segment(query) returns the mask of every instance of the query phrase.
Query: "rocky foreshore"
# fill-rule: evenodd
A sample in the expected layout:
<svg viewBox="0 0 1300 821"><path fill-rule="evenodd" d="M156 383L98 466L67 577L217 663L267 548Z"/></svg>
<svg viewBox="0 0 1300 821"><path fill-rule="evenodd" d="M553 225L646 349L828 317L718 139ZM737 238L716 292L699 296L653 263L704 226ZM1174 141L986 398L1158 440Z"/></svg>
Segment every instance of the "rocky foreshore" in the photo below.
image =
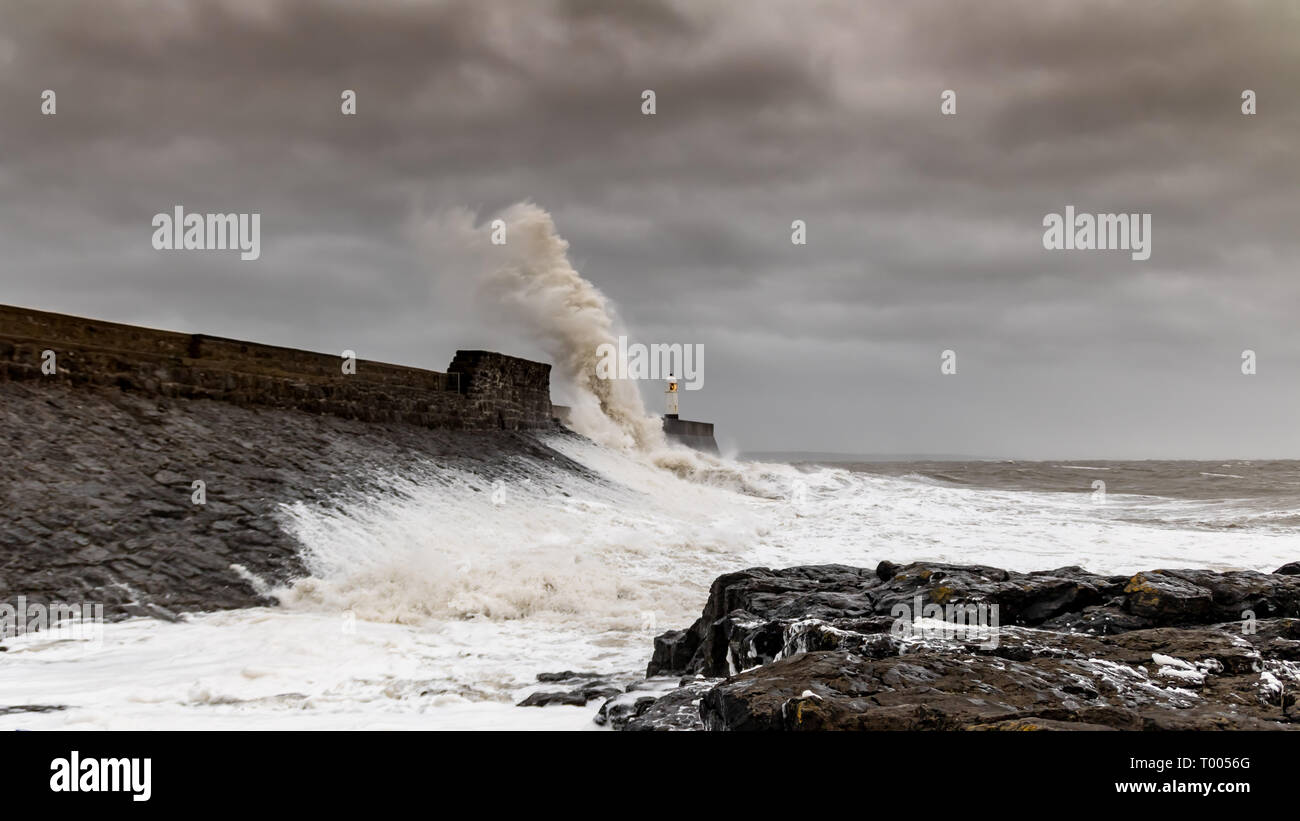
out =
<svg viewBox="0 0 1300 821"><path fill-rule="evenodd" d="M883 562L874 570L837 565L746 570L721 576L713 584L702 616L691 627L658 635L646 679L607 699L595 720L625 730L1143 730L1300 728L1296 694L1300 687L1300 564L1292 563L1271 574L1245 571L1153 570L1130 576L1103 576L1074 567L1025 574L983 566Z"/></svg>

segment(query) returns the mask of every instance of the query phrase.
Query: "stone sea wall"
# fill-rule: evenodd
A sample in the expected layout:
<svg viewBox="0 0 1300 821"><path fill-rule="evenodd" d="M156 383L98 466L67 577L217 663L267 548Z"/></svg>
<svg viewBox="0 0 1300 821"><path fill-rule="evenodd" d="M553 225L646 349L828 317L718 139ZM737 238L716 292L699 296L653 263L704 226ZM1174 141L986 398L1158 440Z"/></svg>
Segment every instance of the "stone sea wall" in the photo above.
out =
<svg viewBox="0 0 1300 821"><path fill-rule="evenodd" d="M240 405L290 409L373 422L397 422L453 430L526 430L552 427L548 365L485 351L458 351L447 374L357 359L354 372L344 373L342 357L202 335L171 332L0 305L0 380L65 380L75 385L109 387L169 398L212 399Z"/></svg>
<svg viewBox="0 0 1300 821"><path fill-rule="evenodd" d="M669 414L663 417L664 431L669 440L701 451L715 454L719 452L714 435L714 423L685 420L680 419L677 415Z"/></svg>
<svg viewBox="0 0 1300 821"><path fill-rule="evenodd" d="M167 619L181 613L272 604L274 589L310 572L285 512L293 505L324 505L387 493L384 476L436 479L450 470L471 478L477 492L491 492L494 481L544 480L556 470L584 470L547 446L548 437L575 436L553 422L548 393L549 365L482 351L459 351L446 374L358 360L355 374L343 375L340 357L204 336L168 332L0 306L0 539L0 604L101 603L108 618L147 614ZM53 351L53 373L44 373L45 351Z"/></svg>

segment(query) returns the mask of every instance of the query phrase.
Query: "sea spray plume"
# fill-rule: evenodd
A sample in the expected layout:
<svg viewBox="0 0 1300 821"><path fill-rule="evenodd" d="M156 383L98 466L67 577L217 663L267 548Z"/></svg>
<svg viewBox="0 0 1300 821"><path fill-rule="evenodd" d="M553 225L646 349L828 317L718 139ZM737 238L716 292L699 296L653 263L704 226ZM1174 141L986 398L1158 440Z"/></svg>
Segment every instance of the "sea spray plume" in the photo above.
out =
<svg viewBox="0 0 1300 821"><path fill-rule="evenodd" d="M544 350L554 363L553 378L570 397L570 427L600 444L618 449L692 482L735 490L753 496L780 500L787 495L794 469L746 464L698 452L666 441L659 418L648 414L634 381L600 379L596 377L597 352L603 343L615 344L624 330L610 301L595 285L581 276L568 260L568 243L560 236L549 212L534 203L520 202L484 220L464 207L426 214L416 205L409 228L412 237L441 271L461 272L461 276L442 276L434 281L448 301L472 297L483 320L496 325L502 333L522 333ZM505 244L495 245L490 242L496 218L505 223ZM473 295L459 291L468 285Z"/></svg>
<svg viewBox="0 0 1300 821"><path fill-rule="evenodd" d="M634 453L681 478L767 498L783 498L789 482L775 479L771 472L669 443L664 436L660 419L647 413L634 380L601 379L596 376L597 352L602 344L616 345L619 334L626 334L608 298L574 268L568 258L569 245L558 233L551 214L536 204L523 201L508 208L497 216L506 224L506 244L490 247L477 294L520 326L553 358L556 375L575 397L570 417L571 428L600 443ZM474 233L481 238L488 235L488 226L480 226Z"/></svg>
<svg viewBox="0 0 1300 821"><path fill-rule="evenodd" d="M617 345L618 336L625 333L608 298L573 267L568 258L568 243L558 233L550 213L533 203L518 203L498 215L506 223L507 243L492 250L500 251L483 280L481 294L509 312L553 358L557 374L576 396L569 423L575 430L600 443L638 453L656 465L687 479L769 498L781 498L785 491L760 470L666 442L660 419L648 414L634 380L601 379L596 376L597 352L602 344Z"/></svg>
<svg viewBox="0 0 1300 821"><path fill-rule="evenodd" d="M649 451L666 447L661 422L646 411L634 381L596 378L597 351L603 343L616 344L621 328L607 297L574 269L567 256L568 244L557 232L551 214L533 203L518 203L499 215L506 225L506 244L492 248L486 273L481 281L481 294L509 314L553 359L555 372L575 397L570 423L574 429L600 443L628 450Z"/></svg>

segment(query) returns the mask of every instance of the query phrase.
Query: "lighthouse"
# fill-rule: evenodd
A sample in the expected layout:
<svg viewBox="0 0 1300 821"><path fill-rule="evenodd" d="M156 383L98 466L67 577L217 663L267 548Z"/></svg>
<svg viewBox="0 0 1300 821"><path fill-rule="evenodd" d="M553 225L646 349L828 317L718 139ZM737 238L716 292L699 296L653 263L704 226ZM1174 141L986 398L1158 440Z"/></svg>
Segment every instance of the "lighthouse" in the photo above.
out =
<svg viewBox="0 0 1300 821"><path fill-rule="evenodd" d="M678 395L678 380L670 373L667 378L667 384L665 392L666 402L666 415L673 418L677 418L679 414Z"/></svg>
<svg viewBox="0 0 1300 821"><path fill-rule="evenodd" d="M669 373L665 390L666 410L663 420L663 429L668 440L705 452L717 454L718 448L714 437L713 424L680 419L678 398L679 380Z"/></svg>

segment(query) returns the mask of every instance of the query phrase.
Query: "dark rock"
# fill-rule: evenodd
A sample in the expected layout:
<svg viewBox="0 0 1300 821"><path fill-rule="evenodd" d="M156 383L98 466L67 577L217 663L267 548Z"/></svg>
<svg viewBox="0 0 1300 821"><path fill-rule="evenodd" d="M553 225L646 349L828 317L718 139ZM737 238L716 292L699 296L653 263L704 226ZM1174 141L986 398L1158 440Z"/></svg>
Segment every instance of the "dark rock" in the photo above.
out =
<svg viewBox="0 0 1300 821"><path fill-rule="evenodd" d="M582 673L571 671L563 671L559 672L546 672L537 674L536 679L538 682L549 683L583 679L597 679L601 677L599 673Z"/></svg>
<svg viewBox="0 0 1300 821"><path fill-rule="evenodd" d="M1273 571L1274 574L1291 575L1300 575L1300 562L1291 562Z"/></svg>
<svg viewBox="0 0 1300 821"><path fill-rule="evenodd" d="M646 676L651 677L662 674L667 674L687 669L699 643L699 635L695 629L670 631L655 637L653 654L647 668Z"/></svg>
<svg viewBox="0 0 1300 821"><path fill-rule="evenodd" d="M619 688L608 685L596 685L583 688L580 691L587 701L610 698L620 693Z"/></svg>
<svg viewBox="0 0 1300 821"><path fill-rule="evenodd" d="M1280 707L1257 709L1245 703L1257 693L1256 675L1231 676L1218 685L1214 700L1186 688L1181 678L1167 681L1136 666L1115 662L1042 656L1023 662L939 652L871 660L843 651L801 653L731 678L706 692L699 707L705 728L717 730L953 730L1011 726L1006 722L1049 721L1089 728L1136 729L1298 729L1283 716Z"/></svg>
<svg viewBox="0 0 1300 821"><path fill-rule="evenodd" d="M711 677L725 676L731 672L732 643L748 638L749 624L760 626L769 618L834 617L852 615L872 615L873 599L864 591L879 580L869 571L838 565L793 568L783 571L757 568L724 575L714 581L702 617L688 630L694 636L670 639L673 645L694 646L694 651L686 665L669 667L663 663L671 657L680 658L684 653L660 654L655 667L655 674L700 674Z"/></svg>
<svg viewBox="0 0 1300 821"><path fill-rule="evenodd" d="M542 673L537 676L538 681L548 683L582 681L579 685L566 691L534 692L516 706L547 706L553 704L564 704L581 706L592 700L610 698L619 694L623 691L606 680L598 678L596 674L576 673L572 671L565 671L558 673Z"/></svg>
<svg viewBox="0 0 1300 821"><path fill-rule="evenodd" d="M1217 571L1179 569L1150 571L1134 575L1125 586L1126 608L1129 612L1147 617L1162 625L1203 623L1208 620L1241 620L1249 610L1258 617L1300 616L1300 578L1245 571Z"/></svg>
<svg viewBox="0 0 1300 821"><path fill-rule="evenodd" d="M699 707L703 695L718 682L702 679L681 684L678 688L654 700L626 721L622 729L629 731L679 731L704 729Z"/></svg>
<svg viewBox="0 0 1300 821"><path fill-rule="evenodd" d="M1296 729L1298 720L1289 711L1300 685L1300 578L1242 571L1156 570L1127 577L1094 575L1077 567L1018 574L990 567L915 563L871 572L836 565L771 571L762 567L718 577L701 618L686 631L672 631L656 639L655 670L708 677L666 689L665 679L648 680L646 690L660 690L652 701L631 691L607 702L599 719L629 729L1120 729ZM912 611L932 609L950 621L972 604L998 610L1002 619L980 623L979 629L935 629L912 622Z"/></svg>
<svg viewBox="0 0 1300 821"><path fill-rule="evenodd" d="M657 696L650 693L633 691L613 696L604 703L593 720L597 724L603 726L608 725L615 729L624 729L629 722L648 710L658 700Z"/></svg>
<svg viewBox="0 0 1300 821"><path fill-rule="evenodd" d="M876 590L876 614L890 613L899 605L912 606L915 596L920 595L924 604L998 603L1001 611L1000 618L1002 624L1038 624L1058 615L1102 603L1122 591L1122 579L1089 573L1076 566L1031 573L1016 573L984 566L962 566L934 563L913 563L899 569L895 575Z"/></svg>
<svg viewBox="0 0 1300 821"><path fill-rule="evenodd" d="M40 713L61 711L67 709L66 705L16 705L0 707L0 715L10 715L24 713Z"/></svg>
<svg viewBox="0 0 1300 821"><path fill-rule="evenodd" d="M1081 612L1061 614L1042 623L1042 627L1055 630L1093 633L1101 635L1108 635L1152 627L1153 623L1150 619L1132 614L1112 605L1085 607Z"/></svg>
<svg viewBox="0 0 1300 821"><path fill-rule="evenodd" d="M584 706L588 700L585 694L579 691L569 692L538 692L531 694L515 706L525 707L540 707L558 704L576 706Z"/></svg>

